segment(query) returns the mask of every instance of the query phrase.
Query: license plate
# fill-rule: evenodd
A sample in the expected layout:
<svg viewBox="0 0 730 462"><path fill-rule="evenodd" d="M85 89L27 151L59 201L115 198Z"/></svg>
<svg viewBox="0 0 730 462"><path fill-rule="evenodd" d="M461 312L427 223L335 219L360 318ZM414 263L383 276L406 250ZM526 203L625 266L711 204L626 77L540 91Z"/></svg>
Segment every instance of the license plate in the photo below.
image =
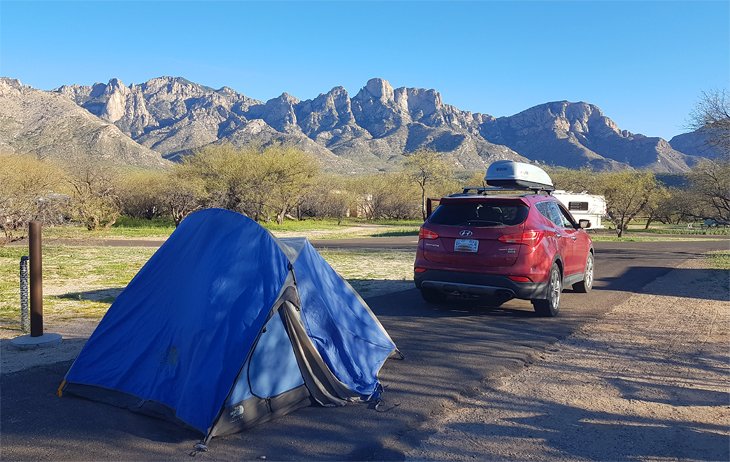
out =
<svg viewBox="0 0 730 462"><path fill-rule="evenodd" d="M478 247L479 241L475 239L455 239L454 252L466 252L475 253L478 251Z"/></svg>

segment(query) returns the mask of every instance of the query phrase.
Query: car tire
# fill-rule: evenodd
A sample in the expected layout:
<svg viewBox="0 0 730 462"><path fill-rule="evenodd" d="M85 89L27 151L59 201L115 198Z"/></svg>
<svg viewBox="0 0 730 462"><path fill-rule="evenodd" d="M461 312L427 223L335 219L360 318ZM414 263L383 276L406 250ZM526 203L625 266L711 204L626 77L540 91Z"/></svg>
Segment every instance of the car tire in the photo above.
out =
<svg viewBox="0 0 730 462"><path fill-rule="evenodd" d="M554 263L551 268L548 280L547 297L546 299L535 299L531 301L535 311L539 316L554 317L558 315L559 311L559 306L562 290L562 277L558 265Z"/></svg>
<svg viewBox="0 0 730 462"><path fill-rule="evenodd" d="M583 281L577 283L572 286L575 291L581 293L588 293L592 288L594 277L594 257L592 252L589 252L584 273Z"/></svg>
<svg viewBox="0 0 730 462"><path fill-rule="evenodd" d="M420 289L421 295L426 302L430 304L439 304L443 302L445 298L443 294L433 289L423 288L425 289Z"/></svg>

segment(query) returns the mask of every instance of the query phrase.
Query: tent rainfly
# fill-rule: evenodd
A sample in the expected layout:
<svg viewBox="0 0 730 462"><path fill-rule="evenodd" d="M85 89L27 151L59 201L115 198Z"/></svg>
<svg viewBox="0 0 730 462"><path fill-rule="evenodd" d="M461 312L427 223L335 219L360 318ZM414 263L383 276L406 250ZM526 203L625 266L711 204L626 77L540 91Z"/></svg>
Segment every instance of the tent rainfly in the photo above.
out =
<svg viewBox="0 0 730 462"><path fill-rule="evenodd" d="M305 238L277 239L250 218L223 209L208 209L191 214L177 228L116 299L68 371L59 389L59 397L65 392L173 420L202 433L206 444L212 437L236 432L313 403L329 406L376 399L382 389L377 378L380 368L397 347L359 294L333 270Z"/></svg>

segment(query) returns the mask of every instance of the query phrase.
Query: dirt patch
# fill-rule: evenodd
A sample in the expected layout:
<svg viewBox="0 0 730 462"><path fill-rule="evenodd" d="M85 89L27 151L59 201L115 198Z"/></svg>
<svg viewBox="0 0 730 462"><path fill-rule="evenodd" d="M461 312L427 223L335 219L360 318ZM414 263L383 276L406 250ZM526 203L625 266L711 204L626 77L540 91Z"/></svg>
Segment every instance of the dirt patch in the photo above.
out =
<svg viewBox="0 0 730 462"><path fill-rule="evenodd" d="M10 339L22 335L22 331L9 329L0 329L0 370L4 375L32 367L76 359L86 341L98 324L99 319L77 319L71 322L44 322L44 332L61 334L63 339L60 345L52 347L27 350L19 350L10 344Z"/></svg>
<svg viewBox="0 0 730 462"><path fill-rule="evenodd" d="M584 460L663 459L730 460L730 354L727 349L730 332L729 274L706 271L707 261L691 260L679 267L687 271L674 271L650 284L645 291L653 295L636 294L598 322L586 325L566 340L552 347L522 372L472 398L465 398L456 410L428 427L435 433L407 457L412 460ZM686 296L660 295L676 294L678 286Z"/></svg>

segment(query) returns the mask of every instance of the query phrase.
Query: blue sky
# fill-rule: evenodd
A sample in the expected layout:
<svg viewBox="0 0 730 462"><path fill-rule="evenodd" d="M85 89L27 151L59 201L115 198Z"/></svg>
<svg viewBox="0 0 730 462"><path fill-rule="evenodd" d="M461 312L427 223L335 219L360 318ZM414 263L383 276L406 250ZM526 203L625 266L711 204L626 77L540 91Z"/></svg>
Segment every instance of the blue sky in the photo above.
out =
<svg viewBox="0 0 730 462"><path fill-rule="evenodd" d="M118 77L126 84L139 83L160 75L180 76L217 88L224 85L262 101L287 92L304 100L342 84L353 96L370 77L382 77L397 86L436 88L445 102L467 110L499 116L510 115L543 102L559 100L584 101L596 104L623 129L668 138L683 131L690 111L702 91L730 87L730 1L618 2L612 1L452 2L327 2L171 2L17 2L0 0L0 75L13 77L37 88L50 89L68 83L92 84Z"/></svg>

